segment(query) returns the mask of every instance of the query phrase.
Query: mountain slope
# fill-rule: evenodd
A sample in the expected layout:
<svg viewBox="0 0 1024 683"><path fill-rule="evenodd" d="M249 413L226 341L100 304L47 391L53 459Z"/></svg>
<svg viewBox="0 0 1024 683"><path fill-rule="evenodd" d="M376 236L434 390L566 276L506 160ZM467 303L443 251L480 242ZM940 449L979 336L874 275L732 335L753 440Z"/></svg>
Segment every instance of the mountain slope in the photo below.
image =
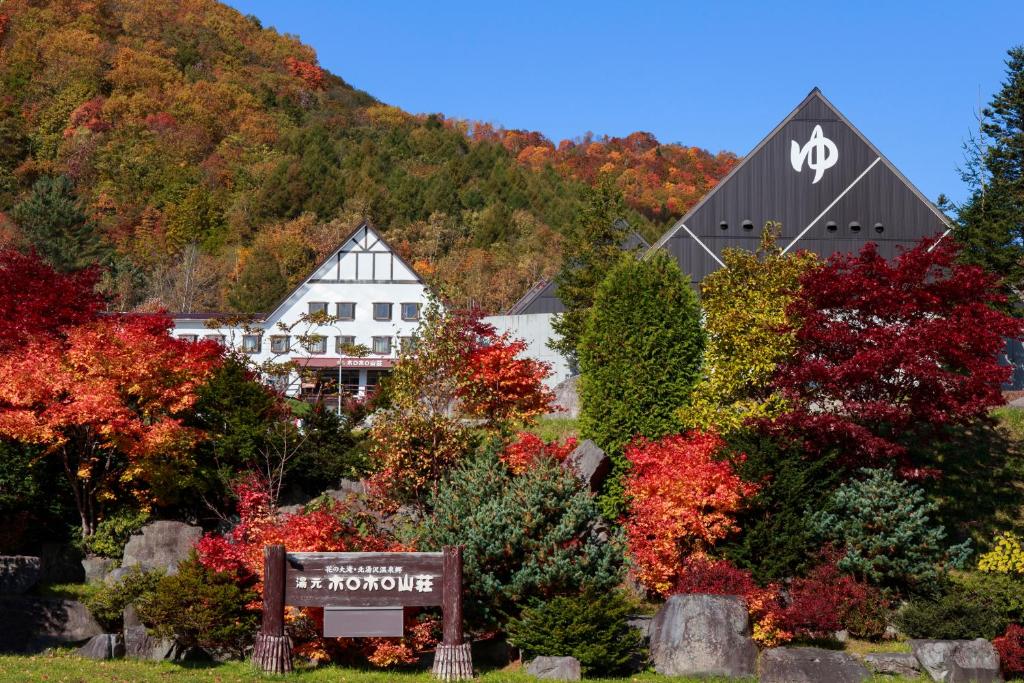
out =
<svg viewBox="0 0 1024 683"><path fill-rule="evenodd" d="M8 1L0 5L0 239L27 247L46 239L81 240L80 254L101 253L110 270L105 283L117 308L164 307L185 311L228 307L258 309L265 302L232 296L235 281L266 281L265 298L298 280L362 218L371 219L418 269L456 301L499 311L537 279L558 269L560 234L586 195L586 186L607 175L619 186L636 213L627 218L650 237L685 210L732 167L734 156L660 143L644 133L621 139L552 143L535 133L502 130L434 115L417 117L383 104L318 67L314 50L212 0L165 2L94 0ZM56 236L45 212L56 205L87 222ZM45 182L63 175L72 183ZM55 197L53 187L71 189Z"/></svg>

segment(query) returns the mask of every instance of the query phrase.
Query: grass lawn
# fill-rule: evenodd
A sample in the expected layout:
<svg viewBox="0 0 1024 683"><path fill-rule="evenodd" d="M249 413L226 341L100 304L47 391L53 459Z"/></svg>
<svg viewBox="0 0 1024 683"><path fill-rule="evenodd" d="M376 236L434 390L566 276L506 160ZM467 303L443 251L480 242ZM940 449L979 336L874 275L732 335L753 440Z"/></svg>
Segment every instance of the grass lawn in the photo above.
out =
<svg viewBox="0 0 1024 683"><path fill-rule="evenodd" d="M574 418L560 417L543 417L538 419L537 424L527 430L533 433L545 441L552 441L556 440L561 441L569 437L578 437L578 420Z"/></svg>
<svg viewBox="0 0 1024 683"><path fill-rule="evenodd" d="M294 681L298 683L386 683L392 681L403 683L426 683L434 680L428 672L370 671L330 666L300 671L288 676L269 676L257 672L247 663L235 662L219 664L194 664L184 665L123 660L100 662L79 658L68 650L58 650L50 653L32 656L0 656L0 681L33 681L142 683L172 681L207 681L219 683L230 683L252 681ZM612 679L585 679L594 681L621 682L662 681L676 683L735 683L741 679L706 678L690 679L661 676L650 671L626 678ZM475 680L485 683L531 683L538 680L520 671L503 670L485 672ZM912 679L880 676L871 679L871 683L924 683L928 678Z"/></svg>

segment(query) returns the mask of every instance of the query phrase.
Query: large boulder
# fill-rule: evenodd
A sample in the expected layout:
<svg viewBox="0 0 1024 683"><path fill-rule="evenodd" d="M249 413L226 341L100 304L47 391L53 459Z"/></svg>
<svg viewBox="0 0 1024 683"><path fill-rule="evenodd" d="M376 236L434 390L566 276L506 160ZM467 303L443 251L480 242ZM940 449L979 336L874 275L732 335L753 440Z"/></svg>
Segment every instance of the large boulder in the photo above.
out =
<svg viewBox="0 0 1024 683"><path fill-rule="evenodd" d="M913 653L932 679L942 683L988 683L992 681L1001 681L998 655L991 643L983 639L969 640L946 640L914 639L909 641Z"/></svg>
<svg viewBox="0 0 1024 683"><path fill-rule="evenodd" d="M580 481L592 492L598 491L611 468L611 461L602 449L588 438L578 445L568 456L563 463L565 467L571 469Z"/></svg>
<svg viewBox="0 0 1024 683"><path fill-rule="evenodd" d="M578 391L579 376L575 375L564 380L554 387L553 391L555 395L555 404L558 409L549 414L553 417L577 419L579 417L580 407L580 403Z"/></svg>
<svg viewBox="0 0 1024 683"><path fill-rule="evenodd" d="M124 657L125 653L125 644L121 634L101 634L91 638L88 642L77 650L78 655L89 659L102 660L115 659Z"/></svg>
<svg viewBox="0 0 1024 683"><path fill-rule="evenodd" d="M859 683L871 677L867 669L851 655L838 651L810 647L780 648L767 649L762 655L759 666L759 682L764 683Z"/></svg>
<svg viewBox="0 0 1024 683"><path fill-rule="evenodd" d="M0 596L0 651L15 652L30 652L54 645L80 643L104 632L102 628L83 604L74 600L28 596Z"/></svg>
<svg viewBox="0 0 1024 683"><path fill-rule="evenodd" d="M39 581L42 571L41 558L33 556L14 555L12 556L0 556L0 594L7 595L19 595L25 593Z"/></svg>
<svg viewBox="0 0 1024 683"><path fill-rule="evenodd" d="M116 560L110 558L100 557L87 557L81 560L81 564L84 571L85 581L89 583L104 581L111 571L115 570Z"/></svg>
<svg viewBox="0 0 1024 683"><path fill-rule="evenodd" d="M132 659L152 661L209 661L210 654L198 647L186 647L172 638L161 638L150 634L147 628L140 620L134 607L130 605L123 611L124 656Z"/></svg>
<svg viewBox="0 0 1024 683"><path fill-rule="evenodd" d="M751 637L749 618L745 603L739 596L697 595L672 595L655 617L650 628L650 656L656 672L671 676L711 676L742 677L754 675L757 649Z"/></svg>
<svg viewBox="0 0 1024 683"><path fill-rule="evenodd" d="M527 673L539 679L551 680L574 681L581 681L581 664L575 657L560 657L542 656L534 659L527 663L525 669Z"/></svg>
<svg viewBox="0 0 1024 683"><path fill-rule="evenodd" d="M157 521L143 526L139 534L131 536L125 547L122 563L122 569L137 566L146 571L163 568L169 575L176 573L178 563L188 557L192 549L202 536L202 528L177 521Z"/></svg>
<svg viewBox="0 0 1024 683"><path fill-rule="evenodd" d="M911 678L917 678L922 672L918 659L912 653L884 652L866 654L863 659L868 668L876 674L900 676Z"/></svg>

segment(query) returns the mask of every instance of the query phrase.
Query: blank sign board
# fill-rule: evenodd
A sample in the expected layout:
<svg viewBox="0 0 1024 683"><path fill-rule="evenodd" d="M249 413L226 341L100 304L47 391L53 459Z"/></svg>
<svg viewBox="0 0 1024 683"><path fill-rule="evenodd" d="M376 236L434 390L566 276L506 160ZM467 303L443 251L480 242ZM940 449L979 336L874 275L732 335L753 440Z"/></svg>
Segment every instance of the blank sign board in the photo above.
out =
<svg viewBox="0 0 1024 683"><path fill-rule="evenodd" d="M336 607L326 606L324 610L324 637L386 637L403 635L403 607Z"/></svg>

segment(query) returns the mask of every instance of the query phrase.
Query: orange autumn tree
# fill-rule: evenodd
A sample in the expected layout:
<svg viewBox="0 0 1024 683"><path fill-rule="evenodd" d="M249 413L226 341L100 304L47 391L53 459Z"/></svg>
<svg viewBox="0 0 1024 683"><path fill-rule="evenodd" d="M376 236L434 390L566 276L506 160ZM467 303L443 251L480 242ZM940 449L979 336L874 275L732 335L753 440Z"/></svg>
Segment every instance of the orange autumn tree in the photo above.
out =
<svg viewBox="0 0 1024 683"><path fill-rule="evenodd" d="M220 359L220 347L213 341L193 343L172 338L167 332L172 322L164 315L107 316L66 330L66 339L35 337L17 352L0 356L0 436L41 447L43 455L60 459L81 521L83 538L92 535L106 505L123 492L134 496L143 505L155 502L154 490L177 471L202 433L182 425L182 416L196 402L195 388L208 377Z"/></svg>
<svg viewBox="0 0 1024 683"><path fill-rule="evenodd" d="M691 554L705 552L729 534L736 531L735 514L742 508L745 499L757 491L757 486L742 481L728 461L719 458L725 442L713 433L692 432L684 436L675 435L656 440L636 439L627 448L625 454L632 466L626 481L628 512L625 522L629 552L634 564L634 573L640 582L658 594L666 595L679 575L685 558Z"/></svg>

